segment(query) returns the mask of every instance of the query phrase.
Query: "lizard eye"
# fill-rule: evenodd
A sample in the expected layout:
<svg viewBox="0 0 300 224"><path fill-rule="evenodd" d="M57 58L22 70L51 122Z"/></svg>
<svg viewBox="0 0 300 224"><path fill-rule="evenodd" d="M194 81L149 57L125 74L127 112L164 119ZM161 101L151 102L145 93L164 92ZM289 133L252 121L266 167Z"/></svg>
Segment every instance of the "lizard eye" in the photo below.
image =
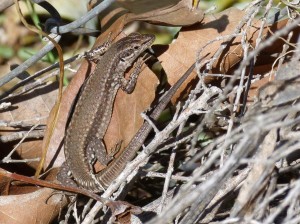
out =
<svg viewBox="0 0 300 224"><path fill-rule="evenodd" d="M134 54L133 50L129 50L125 52L121 55L120 56L120 60L125 61L133 56Z"/></svg>

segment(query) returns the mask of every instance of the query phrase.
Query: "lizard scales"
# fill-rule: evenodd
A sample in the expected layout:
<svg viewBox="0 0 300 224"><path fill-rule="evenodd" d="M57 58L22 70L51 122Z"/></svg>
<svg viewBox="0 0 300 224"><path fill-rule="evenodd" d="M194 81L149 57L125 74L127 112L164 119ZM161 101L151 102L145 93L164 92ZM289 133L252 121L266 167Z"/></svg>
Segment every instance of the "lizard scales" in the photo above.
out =
<svg viewBox="0 0 300 224"><path fill-rule="evenodd" d="M155 38L154 35L133 33L113 44L101 58L97 63L95 70L88 78L84 85L76 106L68 128L66 132L65 143L64 149L65 153L66 161L58 175L58 180L67 185L74 186L78 185L90 190L99 191L99 186L93 176L91 164L96 158L105 165L108 163L107 152L103 143L103 139L111 118L114 99L119 88L121 88L128 93L132 92L142 63L144 61L138 61L138 69L130 76L130 80L124 79L124 74L127 68L131 66L140 55L144 51L152 44ZM75 183L71 180L66 180L62 173L70 171Z"/></svg>

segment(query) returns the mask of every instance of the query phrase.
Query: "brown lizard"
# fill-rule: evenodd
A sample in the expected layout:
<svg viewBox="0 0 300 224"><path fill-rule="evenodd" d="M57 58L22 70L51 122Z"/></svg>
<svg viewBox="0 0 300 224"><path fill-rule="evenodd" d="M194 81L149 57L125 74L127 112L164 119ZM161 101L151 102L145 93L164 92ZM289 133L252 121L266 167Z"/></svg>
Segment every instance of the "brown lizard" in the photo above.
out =
<svg viewBox="0 0 300 224"><path fill-rule="evenodd" d="M94 177L92 164L97 160L105 166L112 158L107 153L103 140L105 134L111 117L114 99L119 88L128 93L132 92L134 88L143 62L143 58L139 58L133 72L128 80L124 78L124 73L145 50L153 43L155 36L151 34L143 34L133 33L113 44L100 59L100 55L94 72L88 78L83 87L65 136L64 149L66 160L59 173L57 179L64 184L75 187L80 186L93 191L98 191L102 188ZM97 59L98 56L91 53L91 57ZM104 53L100 49L99 53Z"/></svg>

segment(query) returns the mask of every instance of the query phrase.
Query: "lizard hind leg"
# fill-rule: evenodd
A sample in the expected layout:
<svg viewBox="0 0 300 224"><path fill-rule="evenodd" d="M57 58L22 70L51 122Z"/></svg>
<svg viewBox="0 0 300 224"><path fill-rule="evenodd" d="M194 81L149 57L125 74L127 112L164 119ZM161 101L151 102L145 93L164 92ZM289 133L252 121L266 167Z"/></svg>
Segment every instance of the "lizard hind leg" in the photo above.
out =
<svg viewBox="0 0 300 224"><path fill-rule="evenodd" d="M97 192L99 192L99 189L96 183L92 178L91 180L89 175L87 175L81 179L76 179L72 174L67 163L65 161L61 167L61 168L57 175L57 179L62 185L75 188L83 188L91 190Z"/></svg>
<svg viewBox="0 0 300 224"><path fill-rule="evenodd" d="M106 148L102 140L103 139L95 138L91 141L90 141L86 149L86 152L90 167L92 171L93 165L97 159L101 164L102 165L106 167L109 162L113 159L114 152L112 153L107 153Z"/></svg>
<svg viewBox="0 0 300 224"><path fill-rule="evenodd" d="M111 159L112 160L116 154L120 151L121 147L123 141L121 140L120 140L116 142L114 146L114 148L113 146L110 150L110 154L109 152L108 155Z"/></svg>

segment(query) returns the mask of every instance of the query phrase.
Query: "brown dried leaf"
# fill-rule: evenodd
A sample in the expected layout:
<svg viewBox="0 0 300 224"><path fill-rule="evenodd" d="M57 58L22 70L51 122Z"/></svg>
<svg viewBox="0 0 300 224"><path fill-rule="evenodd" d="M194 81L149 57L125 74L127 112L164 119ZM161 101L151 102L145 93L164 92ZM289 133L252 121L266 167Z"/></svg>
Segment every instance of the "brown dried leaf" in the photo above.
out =
<svg viewBox="0 0 300 224"><path fill-rule="evenodd" d="M258 57L257 62L254 69L254 74L262 74L269 73L273 68L274 72L278 69L277 68L278 63L274 64L274 57L272 57L272 55L276 55L282 51L282 48L285 43L282 39L280 39L275 42L269 47L264 50ZM271 77L268 76L256 81L251 84L251 88L248 94L248 102L253 102L255 98L258 94L258 90L267 83L273 81L274 79L274 74L272 74ZM277 23L270 27L271 33L276 32L276 30L279 30L286 26L288 22L288 18ZM290 42L291 43L296 43L300 32L300 27L294 29L293 32ZM285 71L284 73L287 77L291 71L292 72L294 71L292 70L290 71ZM282 66L283 69L287 66ZM280 73L280 71L277 72ZM271 35L273 34L268 34ZM285 36L284 39L286 38Z"/></svg>
<svg viewBox="0 0 300 224"><path fill-rule="evenodd" d="M112 211L112 215L117 217L117 222L120 223L124 224L127 223L131 223L130 220L132 214L135 215L141 214L143 210L140 207L136 206L124 201L116 201L107 203L107 204Z"/></svg>
<svg viewBox="0 0 300 224"><path fill-rule="evenodd" d="M120 18L120 15L124 15L125 20L124 24L127 24L133 21L145 21L156 24L172 26L185 26L194 24L201 21L203 18L204 14L202 10L196 8L192 8L192 1L188 0L166 0L162 1L158 0L141 0L137 1L117 1L113 4L106 10L100 14L101 22L101 27L105 30L109 27L111 27L111 24L115 23L116 18ZM96 2L89 5L90 10L94 6Z"/></svg>
<svg viewBox="0 0 300 224"><path fill-rule="evenodd" d="M168 77L168 80L171 86L177 81L180 77L196 60L196 53L210 41L219 36L227 35L233 33L237 25L242 19L245 14L244 12L234 8L232 8L218 14L207 16L202 22L186 28L183 28L179 34L177 39L173 43L169 45L168 49L159 56L159 58ZM222 55L221 59L213 65L213 72L226 72L240 61L242 57L242 50L240 46L240 42L237 37L230 46L230 49L226 49L226 56ZM204 49L200 57L202 62L211 59L218 49L223 40L214 42ZM179 95L186 87L186 84L191 82L195 75L189 78L178 92ZM253 26L249 32L252 38L257 31L257 28ZM206 79L206 83L212 81L212 79Z"/></svg>
<svg viewBox="0 0 300 224"><path fill-rule="evenodd" d="M36 190L30 193L28 193L17 195L1 196L0 201L0 212L1 214L0 219L0 223L20 224L33 223L51 223L58 215L61 208L66 204L66 200L62 200L64 195L58 194L54 194L54 190L46 188L40 189L36 188Z"/></svg>
<svg viewBox="0 0 300 224"><path fill-rule="evenodd" d="M9 194L9 190L10 182L13 180L5 176L0 175L0 193L1 197L3 195L7 195Z"/></svg>
<svg viewBox="0 0 300 224"><path fill-rule="evenodd" d="M197 24L182 29L177 38L162 54L161 46L154 48L156 52L161 54L159 58L168 77L168 82L172 86L180 77L196 60L196 53L210 41L218 37L234 33L236 27L246 14L245 12L234 8L231 8L218 14L207 16L202 22L202 24ZM229 45L230 47L225 49L220 58L213 64L212 73L231 74L235 67L242 59L243 53L240 41L240 37L236 37ZM270 70L274 60L271 55L275 53L280 52L284 42L282 40L278 40L270 47L263 51L258 59L254 70L254 74L261 74ZM220 47L220 45L224 40L219 41L215 41L202 50L200 57L202 63L211 59ZM260 21L256 21L247 31L247 37L249 42L255 45L260 25ZM282 27L286 24L287 20L275 24L270 27L266 27L263 32L263 37L267 37L267 35L271 35L269 32L270 28L274 32ZM174 99L178 98L181 93L185 91L187 84L197 75L193 75L188 79L178 92ZM205 78L206 84L217 79L215 78ZM294 44L299 31L294 33L292 40ZM251 91L256 91L255 87ZM252 92L249 93L253 96Z"/></svg>
<svg viewBox="0 0 300 224"><path fill-rule="evenodd" d="M124 8L129 8L132 13L128 14L127 21L129 22L138 20L161 25L176 26L184 26L191 25L196 23L201 22L204 16L204 12L198 8L192 9L192 1L188 0L182 0L178 1L178 0L174 1L174 0L163 1L143 0L144 1L127 2L123 2Z"/></svg>

